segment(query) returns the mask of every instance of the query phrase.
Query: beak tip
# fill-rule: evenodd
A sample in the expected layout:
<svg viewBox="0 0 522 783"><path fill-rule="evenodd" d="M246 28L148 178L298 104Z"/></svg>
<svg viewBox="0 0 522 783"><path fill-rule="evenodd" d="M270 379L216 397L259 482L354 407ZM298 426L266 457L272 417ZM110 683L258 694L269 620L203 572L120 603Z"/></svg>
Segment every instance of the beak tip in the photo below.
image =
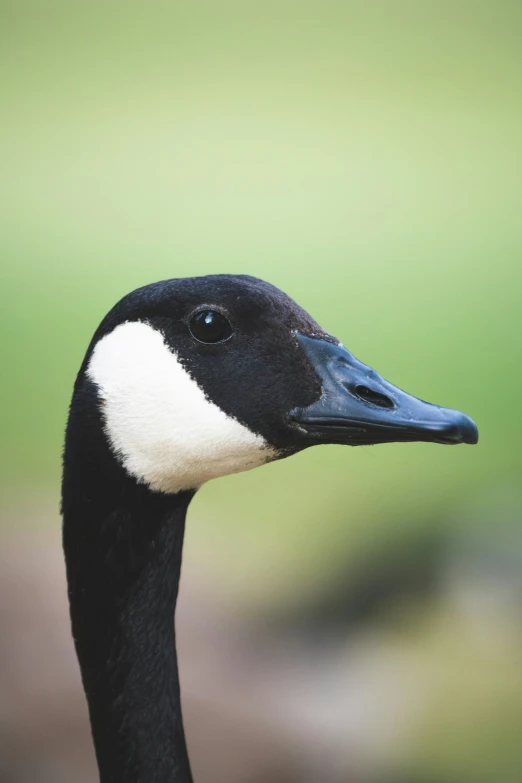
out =
<svg viewBox="0 0 522 783"><path fill-rule="evenodd" d="M466 425L463 431L463 442L468 444L473 445L477 444L479 439L479 434L477 426L471 418L467 417Z"/></svg>
<svg viewBox="0 0 522 783"><path fill-rule="evenodd" d="M452 428L454 436L454 442L472 445L478 444L479 434L477 426L473 420L468 416L459 412L458 415L452 424Z"/></svg>

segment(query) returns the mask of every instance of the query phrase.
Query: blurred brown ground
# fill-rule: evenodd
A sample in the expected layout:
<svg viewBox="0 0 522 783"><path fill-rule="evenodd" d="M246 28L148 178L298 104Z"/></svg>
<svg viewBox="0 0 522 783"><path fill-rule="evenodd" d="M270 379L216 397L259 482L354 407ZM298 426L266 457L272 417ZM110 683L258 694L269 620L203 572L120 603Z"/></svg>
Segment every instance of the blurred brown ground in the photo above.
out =
<svg viewBox="0 0 522 783"><path fill-rule="evenodd" d="M508 490L502 495L473 501L445 545L416 547L395 564L389 546L384 561L371 560L358 580L336 585L322 597L311 594L289 612L264 614L230 596L202 570L198 554L190 549L183 570L177 620L180 673L188 741L196 781L203 783L379 783L469 780L453 773L476 768L481 782L506 783L518 780L522 765L518 739L522 721L522 605L520 493ZM15 511L2 532L0 555L0 781L10 783L94 783L97 778L84 697L70 633L58 515L43 504L39 516L45 531L24 529ZM495 531L490 524L497 512Z"/></svg>

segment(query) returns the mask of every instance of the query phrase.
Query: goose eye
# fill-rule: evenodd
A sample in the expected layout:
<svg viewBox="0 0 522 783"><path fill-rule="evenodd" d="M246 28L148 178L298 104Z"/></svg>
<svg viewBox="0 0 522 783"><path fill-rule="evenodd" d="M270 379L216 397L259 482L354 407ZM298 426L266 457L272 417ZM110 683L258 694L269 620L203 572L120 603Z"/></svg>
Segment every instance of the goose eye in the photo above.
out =
<svg viewBox="0 0 522 783"><path fill-rule="evenodd" d="M195 339L203 343L216 343L226 341L232 334L232 327L228 319L222 313L212 310L204 310L193 315L190 321L189 328L192 335Z"/></svg>

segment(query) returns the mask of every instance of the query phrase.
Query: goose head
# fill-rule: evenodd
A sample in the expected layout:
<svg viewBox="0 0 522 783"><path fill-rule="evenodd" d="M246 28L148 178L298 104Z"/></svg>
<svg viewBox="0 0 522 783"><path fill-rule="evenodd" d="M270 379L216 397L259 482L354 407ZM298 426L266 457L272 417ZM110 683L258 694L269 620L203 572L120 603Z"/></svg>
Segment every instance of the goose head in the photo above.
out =
<svg viewBox="0 0 522 783"><path fill-rule="evenodd" d="M465 414L421 401L385 381L378 373L358 360L334 337L322 329L306 311L275 287L251 276L220 275L163 281L141 288L124 297L103 320L93 339L78 378L73 409L93 397L113 458L138 482L157 492L170 493L196 489L210 479L250 469L317 444L341 443L354 446L399 441L430 441L443 444L476 443L479 436L475 424Z"/></svg>

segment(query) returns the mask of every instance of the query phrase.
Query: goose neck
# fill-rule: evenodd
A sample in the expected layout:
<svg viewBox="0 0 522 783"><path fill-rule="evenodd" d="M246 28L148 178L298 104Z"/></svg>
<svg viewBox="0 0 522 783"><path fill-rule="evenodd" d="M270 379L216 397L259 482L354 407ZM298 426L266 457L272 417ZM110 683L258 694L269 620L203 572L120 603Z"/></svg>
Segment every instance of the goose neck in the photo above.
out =
<svg viewBox="0 0 522 783"><path fill-rule="evenodd" d="M174 612L178 593L186 512L193 493L186 492L173 495L151 493L139 484L117 498L109 491L96 496L92 493L69 492L64 484L63 507L64 525L63 532L72 628L88 705L101 783L193 783L184 736L175 641Z"/></svg>

